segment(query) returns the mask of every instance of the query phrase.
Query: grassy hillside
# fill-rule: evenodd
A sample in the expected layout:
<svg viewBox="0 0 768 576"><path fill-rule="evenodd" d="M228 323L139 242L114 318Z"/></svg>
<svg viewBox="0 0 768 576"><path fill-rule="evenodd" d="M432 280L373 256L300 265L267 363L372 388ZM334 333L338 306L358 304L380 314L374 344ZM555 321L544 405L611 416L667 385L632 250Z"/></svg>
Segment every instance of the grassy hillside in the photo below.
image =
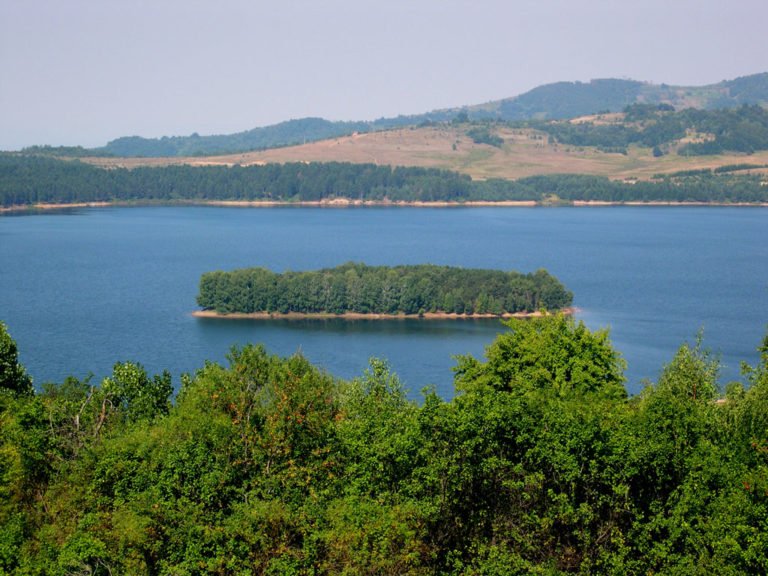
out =
<svg viewBox="0 0 768 576"><path fill-rule="evenodd" d="M537 129L500 126L492 130L504 141L500 147L476 143L466 134L473 126L448 124L418 128L408 128L347 136L289 147L253 152L202 158L187 157L169 158L88 158L87 162L106 167L128 167L182 164L197 165L254 165L276 162L338 162L371 163L382 165L417 166L449 169L480 179L496 178L517 179L529 176L566 173L598 175L620 180L648 179L657 174L670 174L682 171L706 169L745 163L762 166L768 165L768 150L752 154L734 153L688 157L672 154L655 157L651 148L634 145L627 147L626 154L602 151L596 147L566 145L550 141L547 134ZM767 172L764 167L752 171Z"/></svg>

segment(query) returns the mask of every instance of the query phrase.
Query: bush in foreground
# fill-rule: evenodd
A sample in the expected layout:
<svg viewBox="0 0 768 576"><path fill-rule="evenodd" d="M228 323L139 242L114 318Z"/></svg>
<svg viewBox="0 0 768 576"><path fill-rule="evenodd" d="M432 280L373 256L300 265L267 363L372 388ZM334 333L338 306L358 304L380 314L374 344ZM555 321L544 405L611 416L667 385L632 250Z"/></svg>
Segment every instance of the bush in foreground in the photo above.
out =
<svg viewBox="0 0 768 576"><path fill-rule="evenodd" d="M30 395L11 392L24 377L17 360L0 364L6 383L0 402L0 573L19 574L357 574L764 573L768 568L768 341L762 343L760 364L748 370L749 388L729 384L725 398L718 398L717 365L699 346L683 345L654 384L632 399L623 392L623 363L603 332L592 333L573 319L555 316L524 322L514 320L488 349L486 361L464 356L457 365L457 397L447 402L428 390L420 403L412 401L385 363L374 359L364 376L344 383L321 371L300 356L277 358L256 345L232 350L227 367L208 363L192 377L186 377L172 406L165 376L149 377L138 364L120 363L102 386L71 379Z"/></svg>

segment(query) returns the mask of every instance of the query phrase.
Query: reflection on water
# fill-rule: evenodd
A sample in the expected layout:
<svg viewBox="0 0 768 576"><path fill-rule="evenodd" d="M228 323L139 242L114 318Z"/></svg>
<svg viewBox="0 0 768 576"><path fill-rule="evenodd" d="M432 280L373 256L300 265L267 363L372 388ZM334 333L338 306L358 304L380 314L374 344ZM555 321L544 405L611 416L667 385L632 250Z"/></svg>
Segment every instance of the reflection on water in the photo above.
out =
<svg viewBox="0 0 768 576"><path fill-rule="evenodd" d="M343 378L351 378L362 374L371 356L394 360L393 369L414 394L426 385L434 385L441 395L452 396L451 358L460 354L482 355L484 348L504 327L499 320L487 319L433 320L404 319L398 320L288 319L238 319L196 318L198 331L211 349L223 349L233 344L264 343L270 351L283 355L299 352L318 365ZM329 339L333 341L334 346L328 346Z"/></svg>

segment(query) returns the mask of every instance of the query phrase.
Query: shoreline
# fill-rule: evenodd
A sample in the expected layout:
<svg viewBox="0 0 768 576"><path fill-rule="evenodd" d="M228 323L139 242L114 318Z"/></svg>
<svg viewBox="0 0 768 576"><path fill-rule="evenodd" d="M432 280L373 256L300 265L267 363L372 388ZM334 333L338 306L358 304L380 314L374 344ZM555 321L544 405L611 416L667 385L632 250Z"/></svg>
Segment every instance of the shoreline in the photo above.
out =
<svg viewBox="0 0 768 576"><path fill-rule="evenodd" d="M456 320L530 318L541 317L546 315L561 314L568 316L574 315L578 310L575 306L551 312L544 312L540 311L497 314L463 314L440 312L426 312L422 314L392 314L347 312L340 314L326 312L318 313L287 312L289 313L272 312L236 313L223 314L212 310L200 310L192 312L192 316L197 318L237 320L325 320L329 319L356 320Z"/></svg>
<svg viewBox="0 0 768 576"><path fill-rule="evenodd" d="M379 200L364 200L344 198L334 198L315 201L298 201L294 202L280 201L265 201L255 200L251 201L225 200L203 202L207 205L234 207L266 207L289 206L324 207L456 207L479 207L488 206L511 207L534 207L540 204L536 201L514 201L510 200L504 201L471 201L463 202L441 201L401 201Z"/></svg>
<svg viewBox="0 0 768 576"><path fill-rule="evenodd" d="M0 207L0 213L9 212L38 211L57 210L62 210L76 208L85 208L117 206L122 204L105 201L100 201L96 202L55 203L38 203L26 205L16 205Z"/></svg>
<svg viewBox="0 0 768 576"><path fill-rule="evenodd" d="M608 201L586 200L575 200L566 205L577 207L623 206L646 206L669 207L696 207L700 206L725 207L768 207L768 203L764 202L757 202L753 203L743 202L715 202L693 201Z"/></svg>
<svg viewBox="0 0 768 576"><path fill-rule="evenodd" d="M553 204L531 200L479 201L410 201L362 200L343 198L334 198L315 201L240 200L209 200L145 201L109 201L62 203L38 203L27 205L16 205L0 207L0 213L46 211L64 210L78 208L130 207L151 206L207 206L257 208L296 207L338 208L357 207L452 208L469 207L499 207L522 208L545 207L609 207L613 206L648 207L768 207L768 202L760 202L750 203L746 202L658 201L615 201L577 200Z"/></svg>

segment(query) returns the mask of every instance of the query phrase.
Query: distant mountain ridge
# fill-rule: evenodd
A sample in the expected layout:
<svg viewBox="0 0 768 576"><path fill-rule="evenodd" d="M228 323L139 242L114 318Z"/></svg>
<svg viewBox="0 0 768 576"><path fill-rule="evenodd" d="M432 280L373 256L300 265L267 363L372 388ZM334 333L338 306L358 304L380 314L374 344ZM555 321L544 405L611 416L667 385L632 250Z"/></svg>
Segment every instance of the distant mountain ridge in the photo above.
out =
<svg viewBox="0 0 768 576"><path fill-rule="evenodd" d="M313 141L331 138L335 136L374 129L376 123L364 122L335 122L319 118L302 118L228 135L219 135L201 136L196 133L190 136L179 136L151 139L135 136L119 138L110 142L104 147L105 151L115 156L191 156L221 154L300 144L306 141Z"/></svg>
<svg viewBox="0 0 768 576"><path fill-rule="evenodd" d="M737 107L747 103L768 106L768 71L700 87L660 85L624 79L597 79L586 82L558 82L540 86L518 96L482 104L433 111L422 114L355 122L331 121L320 118L295 119L234 134L202 136L198 135L151 138L136 136L119 138L92 152L124 157L201 156L241 152L294 145L362 132L449 121L457 117L473 120L491 119L505 121L566 119L603 112L617 112L632 104L667 104L677 109L688 108L712 109Z"/></svg>
<svg viewBox="0 0 768 576"><path fill-rule="evenodd" d="M470 117L478 115L509 121L539 119L554 120L571 118L603 112L618 112L633 104L668 104L676 109L693 108L709 109L737 107L746 104L768 105L768 73L760 73L710 85L698 87L672 86L664 84L659 85L624 79L598 79L587 82L559 82L540 86L518 96L467 108Z"/></svg>

